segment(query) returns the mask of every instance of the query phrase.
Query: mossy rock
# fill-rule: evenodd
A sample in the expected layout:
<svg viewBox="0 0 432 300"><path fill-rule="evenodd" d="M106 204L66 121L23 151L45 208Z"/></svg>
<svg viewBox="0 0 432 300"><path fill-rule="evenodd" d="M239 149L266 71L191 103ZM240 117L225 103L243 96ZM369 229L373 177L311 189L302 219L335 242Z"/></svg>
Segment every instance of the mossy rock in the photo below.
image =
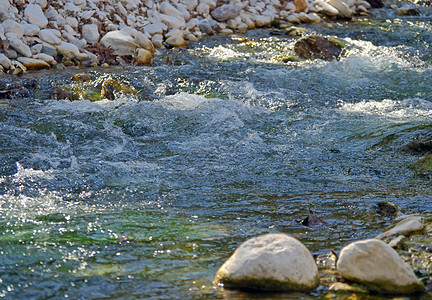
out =
<svg viewBox="0 0 432 300"><path fill-rule="evenodd" d="M295 62L300 62L304 61L304 59L298 56L294 55L279 55L273 58L276 61L284 63Z"/></svg>
<svg viewBox="0 0 432 300"><path fill-rule="evenodd" d="M414 172L416 176L428 178L431 178L432 174L432 154L428 154L416 162L412 164L409 168Z"/></svg>

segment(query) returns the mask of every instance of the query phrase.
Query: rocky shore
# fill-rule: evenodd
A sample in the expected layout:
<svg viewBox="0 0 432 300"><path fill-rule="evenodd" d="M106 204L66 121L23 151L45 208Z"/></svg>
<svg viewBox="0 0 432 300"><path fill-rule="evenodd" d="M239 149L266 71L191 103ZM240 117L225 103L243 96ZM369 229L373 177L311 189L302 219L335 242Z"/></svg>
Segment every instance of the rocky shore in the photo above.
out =
<svg viewBox="0 0 432 300"><path fill-rule="evenodd" d="M355 299L359 298L371 299L375 296L381 296L385 297L399 295L415 295L420 299L430 299L432 295L432 245L431 241L432 227L432 215L402 215L395 219L394 223L381 234L374 238L354 242L347 245L338 253L334 252L327 255L317 255L314 260L306 247L299 241L294 238L284 234L270 234L253 238L240 245L234 253L219 269L214 280L215 284L221 287L232 289L250 289L264 291L284 292L289 291L314 291L320 283L328 292L321 299L348 299ZM387 215L390 209L392 216L398 215L398 211L391 211L395 205L385 201Z"/></svg>
<svg viewBox="0 0 432 300"><path fill-rule="evenodd" d="M370 0L267 0L263 1L253 0L169 0L162 1L144 0L56 0L52 1L42 0L0 0L0 50L0 71L17 75L28 70L48 69L54 67L116 65L129 64L149 66L153 64L153 58L158 48L180 47L187 48L189 41L196 41L204 35L243 32L250 29L270 26L276 22L287 22L291 24L313 22L320 22L326 19L350 19L357 15L367 15L370 8L382 5L382 3Z"/></svg>

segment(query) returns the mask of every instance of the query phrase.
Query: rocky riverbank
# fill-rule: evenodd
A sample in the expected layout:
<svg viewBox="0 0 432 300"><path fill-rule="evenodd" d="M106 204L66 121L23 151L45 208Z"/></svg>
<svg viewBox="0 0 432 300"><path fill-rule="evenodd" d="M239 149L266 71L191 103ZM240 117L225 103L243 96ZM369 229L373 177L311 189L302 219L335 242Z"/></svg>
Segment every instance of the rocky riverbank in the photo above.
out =
<svg viewBox="0 0 432 300"><path fill-rule="evenodd" d="M344 247L339 254L335 252L327 255L318 255L316 259L317 267L311 255L301 242L287 235L281 234L271 234L253 238L243 243L218 271L215 278L215 283L219 286L229 288L252 289L266 291L314 291L320 282L328 291L322 299L346 299L348 293L351 299L363 298L368 299L377 299L381 296L392 295L411 295L416 294L419 299L429 299L432 295L431 261L432 257L432 215L401 215L386 231L375 238L354 242ZM395 208L391 203L386 202L387 208ZM397 215L397 210L391 215Z"/></svg>
<svg viewBox="0 0 432 300"><path fill-rule="evenodd" d="M188 41L197 41L201 36L219 33L226 34L237 32L243 32L249 29L269 26L282 22L289 24L315 22L330 19L350 19L359 15L366 15L371 7L380 7L382 3L370 0L292 0L267 0L263 1L251 0L168 0L164 1L142 0L57 0L53 1L41 0L24 0L20 1L0 0L0 42L0 71L14 74L19 74L28 70L48 69L53 67L115 65L129 64L149 66L153 64L153 58L158 48L177 47L188 48Z"/></svg>

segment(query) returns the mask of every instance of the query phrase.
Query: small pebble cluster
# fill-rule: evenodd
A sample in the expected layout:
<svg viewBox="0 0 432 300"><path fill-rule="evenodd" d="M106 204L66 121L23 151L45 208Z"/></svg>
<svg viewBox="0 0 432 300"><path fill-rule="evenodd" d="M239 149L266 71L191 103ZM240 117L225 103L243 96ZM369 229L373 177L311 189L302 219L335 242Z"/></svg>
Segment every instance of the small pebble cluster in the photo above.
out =
<svg viewBox="0 0 432 300"><path fill-rule="evenodd" d="M293 23L310 22L321 22L323 18L340 18L349 19L356 15L367 14L371 4L364 0L185 0L62 0L0 0L0 50L0 71L18 74L27 70L47 69L57 65L59 67L77 65L89 66L119 64L152 65L156 48L173 47L188 48L188 41L197 41L201 36L217 33L228 34L237 31L243 32L249 29L270 26L273 21L285 21Z"/></svg>

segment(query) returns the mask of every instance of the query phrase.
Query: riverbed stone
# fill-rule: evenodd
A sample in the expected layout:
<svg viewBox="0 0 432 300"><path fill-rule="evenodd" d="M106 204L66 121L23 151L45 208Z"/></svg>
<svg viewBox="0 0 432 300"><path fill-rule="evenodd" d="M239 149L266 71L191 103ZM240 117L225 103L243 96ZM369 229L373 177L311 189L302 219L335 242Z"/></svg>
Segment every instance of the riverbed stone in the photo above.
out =
<svg viewBox="0 0 432 300"><path fill-rule="evenodd" d="M34 24L22 23L21 26L23 28L24 32L24 36L35 36L39 34L40 28Z"/></svg>
<svg viewBox="0 0 432 300"><path fill-rule="evenodd" d="M54 57L51 56L47 54L43 53L39 53L33 56L36 59L42 60L50 64L56 63L55 62L55 61Z"/></svg>
<svg viewBox="0 0 432 300"><path fill-rule="evenodd" d="M353 14L353 12L347 4L342 0L329 0L327 3L336 8L339 12L342 17L347 18L351 18Z"/></svg>
<svg viewBox="0 0 432 300"><path fill-rule="evenodd" d="M50 64L42 60L32 58L24 57L19 57L17 60L23 64L28 70L37 70L48 69L50 68Z"/></svg>
<svg viewBox="0 0 432 300"><path fill-rule="evenodd" d="M4 21L2 25L3 25L4 31L5 34L10 33L12 33L16 34L17 38L20 39L22 38L24 34L24 30L21 25L13 20L9 19L5 21Z"/></svg>
<svg viewBox="0 0 432 300"><path fill-rule="evenodd" d="M154 45L153 44L147 36L143 33L137 30L133 30L132 35L136 44L140 47L149 51L154 55L155 51Z"/></svg>
<svg viewBox="0 0 432 300"><path fill-rule="evenodd" d="M309 35L301 38L296 42L294 46L294 50L296 54L303 58L311 59L315 59L332 60L339 58L343 53L344 48L342 44L338 41L334 39L326 37L315 35Z"/></svg>
<svg viewBox="0 0 432 300"><path fill-rule="evenodd" d="M105 47L111 47L116 55L125 56L129 55L133 55L138 47L134 40L132 36L126 35L123 31L118 30L114 31L111 31L107 33L101 38L100 43Z"/></svg>
<svg viewBox="0 0 432 300"><path fill-rule="evenodd" d="M98 42L100 37L98 26L95 24L84 24L82 28L82 34L84 39L88 42L93 44L94 43Z"/></svg>
<svg viewBox="0 0 432 300"><path fill-rule="evenodd" d="M425 219L421 216L413 215L415 216L410 216L405 218L397 223L388 230L381 234L377 236L377 238L382 239L393 236L402 235L407 235L414 232L421 231L424 229L423 219Z"/></svg>
<svg viewBox="0 0 432 300"><path fill-rule="evenodd" d="M395 250L385 243L376 239L369 239L352 243L342 249L337 264L337 269L343 278L364 285L370 290L382 293L399 294L411 294L424 291L425 287L415 275L411 268L407 266Z"/></svg>
<svg viewBox="0 0 432 300"><path fill-rule="evenodd" d="M149 51L145 49L141 48L138 48L135 52L133 60L133 64L136 66L149 66L153 65L153 54Z"/></svg>
<svg viewBox="0 0 432 300"><path fill-rule="evenodd" d="M39 33L39 38L44 41L50 44L54 45L58 45L62 43L61 38L60 40L61 34L58 30L52 29L42 29Z"/></svg>
<svg viewBox="0 0 432 300"><path fill-rule="evenodd" d="M9 69L11 66L11 61L7 56L2 53L0 53L0 65L6 69Z"/></svg>
<svg viewBox="0 0 432 300"><path fill-rule="evenodd" d="M32 53L30 49L22 40L18 39L9 39L10 47L14 49L15 51L23 56L27 57L31 57L32 55Z"/></svg>
<svg viewBox="0 0 432 300"><path fill-rule="evenodd" d="M165 40L166 44L167 44L173 47L186 48L187 50L188 46L188 45L183 36L179 34L175 34L169 37Z"/></svg>
<svg viewBox="0 0 432 300"><path fill-rule="evenodd" d="M62 42L57 48L57 52L62 55L68 58L74 59L75 58L80 54L80 52L77 46L71 43L66 42Z"/></svg>
<svg viewBox="0 0 432 300"><path fill-rule="evenodd" d="M243 288L272 291L307 291L315 289L319 284L318 270L314 260L307 248L301 242L294 238L285 234L269 234L257 237L248 240L239 246L232 256L226 261L218 271L215 277L215 284L222 285L228 288Z"/></svg>
<svg viewBox="0 0 432 300"><path fill-rule="evenodd" d="M42 10L41 6L34 4L28 4L24 10L24 15L27 19L29 23L37 26L42 29L43 28L45 28L48 24L48 20L45 16Z"/></svg>
<svg viewBox="0 0 432 300"><path fill-rule="evenodd" d="M215 9L211 12L211 16L216 20L220 22L224 22L230 19L232 19L240 15L241 8L239 6L231 4L227 4L220 6Z"/></svg>

